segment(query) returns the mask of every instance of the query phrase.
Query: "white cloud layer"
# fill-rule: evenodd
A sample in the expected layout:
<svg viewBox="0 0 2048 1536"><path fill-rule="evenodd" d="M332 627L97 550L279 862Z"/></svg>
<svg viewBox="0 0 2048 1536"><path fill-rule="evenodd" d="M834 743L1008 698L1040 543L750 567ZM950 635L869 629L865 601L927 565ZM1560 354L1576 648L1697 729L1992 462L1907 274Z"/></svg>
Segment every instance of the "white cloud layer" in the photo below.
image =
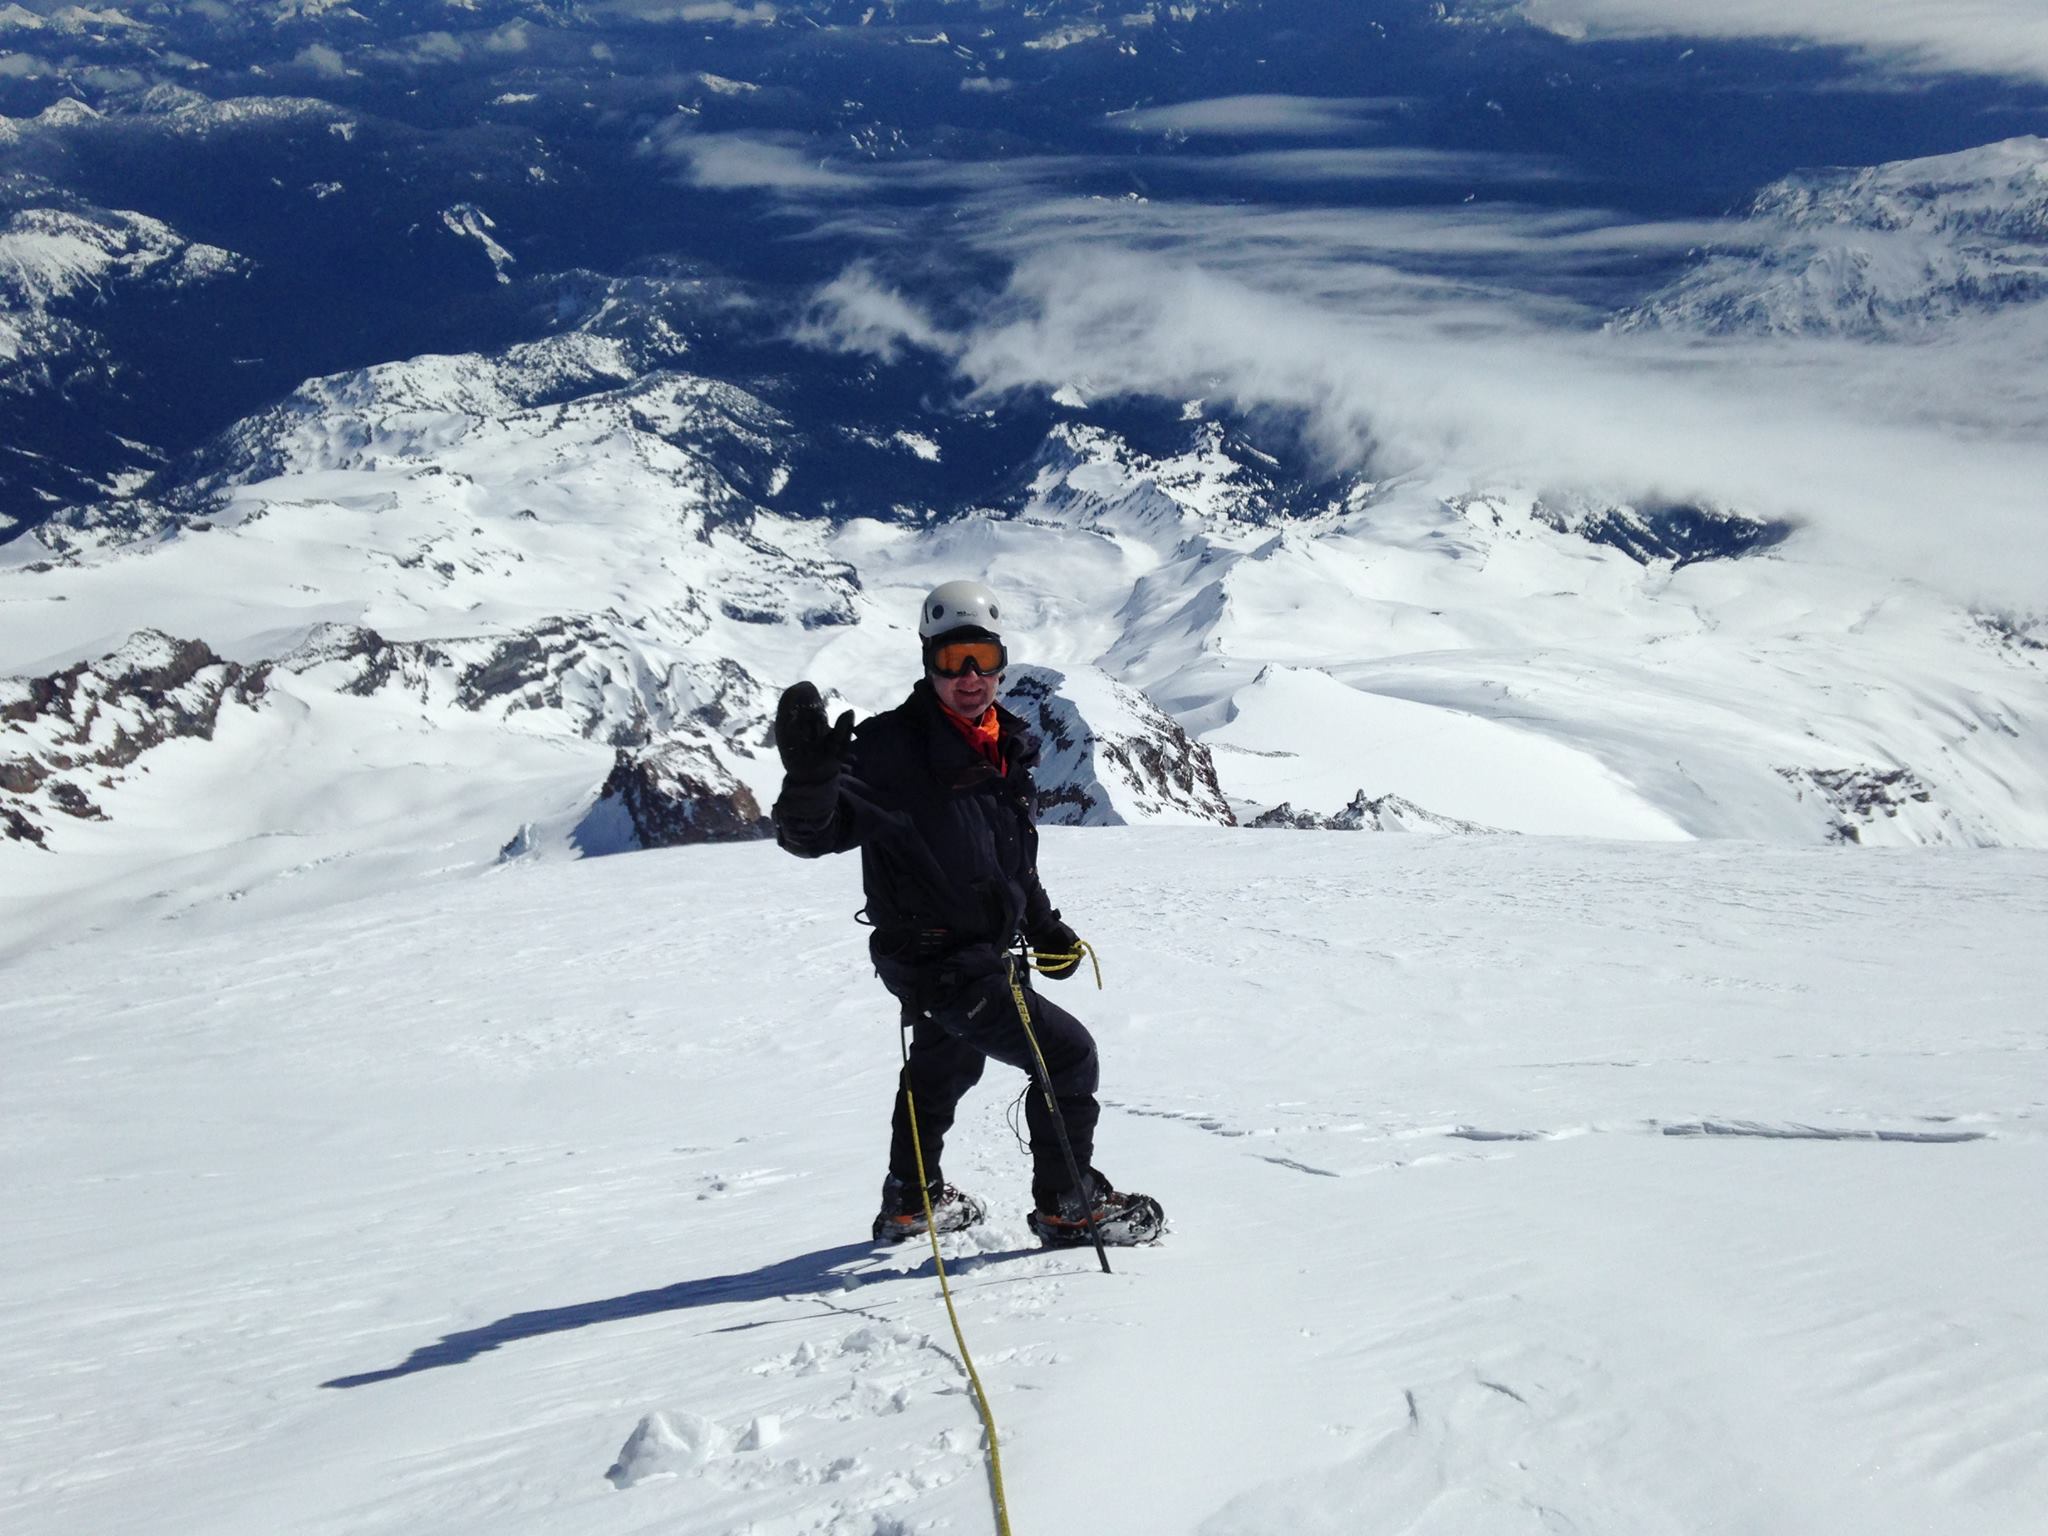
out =
<svg viewBox="0 0 2048 1536"><path fill-rule="evenodd" d="M1110 125L1134 132L1187 135L1313 137L1349 135L1406 105L1401 98L1324 98L1266 94L1206 99L1109 114Z"/></svg>
<svg viewBox="0 0 2048 1536"><path fill-rule="evenodd" d="M869 185L866 178L823 162L800 136L695 133L677 128L665 128L649 141L656 152L681 162L692 185L719 190L758 189L795 193L836 193L857 191Z"/></svg>
<svg viewBox="0 0 2048 1536"><path fill-rule="evenodd" d="M1521 11L1535 25L1575 38L1636 38L1670 36L1730 39L1803 40L1857 49L1886 63L1919 71L1978 73L2048 81L2048 6L2041 0L1691 0L1682 6L1670 0L1522 0Z"/></svg>
<svg viewBox="0 0 2048 1536"><path fill-rule="evenodd" d="M1553 179L1559 174L1553 165L1533 157L1405 147L1332 147L1269 150L1233 155L1173 158L1175 169L1226 173L1278 181L1304 182L1435 181L1478 181L1494 183Z"/></svg>
<svg viewBox="0 0 2048 1536"><path fill-rule="evenodd" d="M1805 523L1831 555L1886 574L1917 573L1966 598L2037 608L2048 582L2048 445L2039 380L2048 374L2048 310L1957 331L1943 344L1917 347L1608 335L1562 324L1523 295L1356 265L1342 289L1269 262L1226 273L1173 254L1066 243L1024 254L1005 296L987 319L951 333L868 272L849 272L822 297L814 332L875 353L898 341L940 350L983 393L1076 384L1093 397L1129 392L1277 409L1299 418L1332 467L1466 475L1477 486L1510 484L1712 504Z"/></svg>

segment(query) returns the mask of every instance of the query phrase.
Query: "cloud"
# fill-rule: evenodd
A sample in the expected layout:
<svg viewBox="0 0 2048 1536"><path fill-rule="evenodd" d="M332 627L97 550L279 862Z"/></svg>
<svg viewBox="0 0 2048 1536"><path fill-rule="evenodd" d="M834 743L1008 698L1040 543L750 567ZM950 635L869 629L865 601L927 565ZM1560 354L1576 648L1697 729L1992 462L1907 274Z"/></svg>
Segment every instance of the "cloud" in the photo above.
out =
<svg viewBox="0 0 2048 1536"><path fill-rule="evenodd" d="M1349 135L1408 104L1401 98L1328 98L1281 95L1240 95L1117 112L1107 117L1112 126L1139 133L1198 135L1314 137Z"/></svg>
<svg viewBox="0 0 2048 1536"><path fill-rule="evenodd" d="M774 23L780 14L777 6L764 0L742 5L729 0L629 0L596 0L581 8L597 16L652 23L767 25Z"/></svg>
<svg viewBox="0 0 2048 1536"><path fill-rule="evenodd" d="M346 77L349 72L343 55L337 50L324 44L314 43L306 46L295 56L292 62L324 78L337 79Z"/></svg>
<svg viewBox="0 0 2048 1536"><path fill-rule="evenodd" d="M650 147L659 154L682 163L690 184L716 190L764 189L790 193L841 193L861 190L869 186L869 179L826 163L796 135L701 134L667 123L650 138Z"/></svg>
<svg viewBox="0 0 2048 1536"><path fill-rule="evenodd" d="M1218 202L1024 197L1005 187L983 195L971 238L981 251L1015 260L1078 246L1146 252L1336 309L1364 306L1416 308L1478 300L1557 324L1593 329L1610 310L1640 295L1645 261L1670 264L1703 243L1731 244L1744 227L1721 221L1638 222L1596 210L1555 210L1492 202L1420 208L1259 207Z"/></svg>
<svg viewBox="0 0 2048 1536"><path fill-rule="evenodd" d="M1963 72L2048 81L2048 12L2038 0L1693 0L1682 7L1665 0L1522 0L1520 11L1533 24L1572 38L1636 38L1669 36L1810 41L1853 48L1886 64L1917 71Z"/></svg>
<svg viewBox="0 0 2048 1536"><path fill-rule="evenodd" d="M527 21L514 19L487 33L483 41L483 47L486 52L498 54L514 54L526 52L530 44L530 29Z"/></svg>
<svg viewBox="0 0 2048 1536"><path fill-rule="evenodd" d="M1317 256L1302 241L1291 256L1272 244L1226 271L1185 251L1073 238L1029 248L1002 292L952 329L869 271L849 272L821 296L811 335L882 356L896 343L944 354L982 398L1076 383L1092 395L1197 396L1290 415L1333 470L1463 475L1472 483L1699 502L1803 523L1831 557L1890 576L1915 573L1965 597L2037 606L2048 579L2048 398L2048 305L1954 330L1933 346L1874 346L1836 341L1722 340L1600 333L1585 310L1518 289ZM1535 264L1567 269L1626 233L1585 227L1558 235L1570 248ZM1535 218L1489 220L1476 247L1543 246ZM1386 243L1403 244L1419 230L1397 227Z"/></svg>
<svg viewBox="0 0 2048 1536"><path fill-rule="evenodd" d="M906 344L939 353L956 350L959 344L918 306L879 278L870 266L860 265L848 269L818 293L811 313L799 328L798 338L808 344L864 353L888 362L897 359Z"/></svg>
<svg viewBox="0 0 2048 1536"><path fill-rule="evenodd" d="M681 19L687 22L724 22L736 25L766 25L774 22L778 14L777 8L764 0L745 6L733 3L729 0L689 0L681 8Z"/></svg>
<svg viewBox="0 0 2048 1536"><path fill-rule="evenodd" d="M463 42L447 31L431 31L407 39L400 53L401 57L411 62L422 63L454 63L463 60L467 51Z"/></svg>
<svg viewBox="0 0 2048 1536"><path fill-rule="evenodd" d="M1535 157L1402 147L1291 149L1218 156L1183 156L1147 165L1152 171L1168 166L1183 171L1210 171L1288 181L1438 181L1525 182L1557 179L1560 173L1554 164Z"/></svg>
<svg viewBox="0 0 2048 1536"><path fill-rule="evenodd" d="M1006 93L1014 88L1014 82L1008 78L971 75L962 78L959 85L960 90L967 93L996 94Z"/></svg>

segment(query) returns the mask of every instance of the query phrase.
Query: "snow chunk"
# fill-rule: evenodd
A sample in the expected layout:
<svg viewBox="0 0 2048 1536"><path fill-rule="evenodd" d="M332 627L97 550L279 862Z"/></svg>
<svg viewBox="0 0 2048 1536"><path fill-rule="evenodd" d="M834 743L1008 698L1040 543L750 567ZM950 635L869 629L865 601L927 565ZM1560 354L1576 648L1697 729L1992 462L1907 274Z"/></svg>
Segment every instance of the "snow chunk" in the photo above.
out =
<svg viewBox="0 0 2048 1536"><path fill-rule="evenodd" d="M756 1451L771 1448L782 1440L782 1427L779 1415L765 1414L755 1417L740 1438L738 1448L743 1451Z"/></svg>
<svg viewBox="0 0 2048 1536"><path fill-rule="evenodd" d="M691 1413L658 1411L642 1418L623 1446L615 1463L605 1475L621 1491L653 1477L676 1476L697 1470L726 1451L727 1433L713 1421Z"/></svg>

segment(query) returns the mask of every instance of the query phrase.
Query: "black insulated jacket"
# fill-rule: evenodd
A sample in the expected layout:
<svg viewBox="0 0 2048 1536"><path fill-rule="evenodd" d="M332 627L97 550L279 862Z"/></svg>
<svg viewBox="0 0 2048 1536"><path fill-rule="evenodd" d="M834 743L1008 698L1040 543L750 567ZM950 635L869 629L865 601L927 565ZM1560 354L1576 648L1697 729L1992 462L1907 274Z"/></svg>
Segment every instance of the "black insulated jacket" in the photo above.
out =
<svg viewBox="0 0 2048 1536"><path fill-rule="evenodd" d="M1018 716L996 706L1005 771L999 773L947 720L929 681L920 679L904 703L859 724L835 789L787 782L772 811L779 845L807 859L860 848L872 960L886 987L913 1008L923 1010L959 987L1002 968L1004 952L1019 939L1058 920L1038 876L1031 771L1039 759L1038 743Z"/></svg>

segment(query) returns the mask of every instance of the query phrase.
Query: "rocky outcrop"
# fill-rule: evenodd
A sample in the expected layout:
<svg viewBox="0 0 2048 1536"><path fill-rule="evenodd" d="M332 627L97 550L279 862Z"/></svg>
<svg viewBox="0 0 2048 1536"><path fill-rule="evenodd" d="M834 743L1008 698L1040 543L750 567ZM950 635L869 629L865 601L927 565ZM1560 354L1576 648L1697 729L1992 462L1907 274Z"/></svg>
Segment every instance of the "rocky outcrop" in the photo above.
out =
<svg viewBox="0 0 2048 1536"><path fill-rule="evenodd" d="M756 839L772 835L772 827L753 794L733 773L710 740L687 737L636 750L621 750L580 835L572 839L586 852L618 851L620 847L654 848ZM621 817L631 838L619 837ZM598 846L600 835L609 846Z"/></svg>
<svg viewBox="0 0 2048 1536"><path fill-rule="evenodd" d="M1285 801L1247 823L1255 829L1333 830L1387 832L1444 833L1464 835L1516 835L1508 831L1431 812L1400 796L1391 794L1372 799L1361 789L1343 809L1331 815L1295 810Z"/></svg>
<svg viewBox="0 0 2048 1536"><path fill-rule="evenodd" d="M637 638L633 622L615 614L554 618L509 634L392 643L372 629L340 625L322 627L277 663L281 668L343 694L364 697L387 691L406 692L422 701L479 714L557 713L577 735L622 749L646 746L675 728L694 722L732 740L764 740L768 710L760 683L736 660L663 655L663 649Z"/></svg>
<svg viewBox="0 0 2048 1536"><path fill-rule="evenodd" d="M1909 823L1941 816L1931 788L1907 767L1881 769L1867 766L1841 769L1779 768L1776 772L1794 786L1803 801L1810 793L1831 814L1831 840L1860 845L1871 828L1887 821L1897 822L1915 807L1926 807L1927 811L1909 817ZM1922 841L1921 837L1908 835L1907 841Z"/></svg>
<svg viewBox="0 0 2048 1536"><path fill-rule="evenodd" d="M617 799L645 847L764 835L766 818L727 760L766 743L768 716L763 686L738 661L665 655L662 648L631 639L632 625L615 614L551 620L511 634L399 643L360 625L323 625L277 660L250 666L225 661L202 641L141 631L112 655L46 676L0 681L0 838L45 846L54 819L109 820L116 809L102 802L143 755L173 739L211 739L224 709L272 705L277 689L301 698L400 695L417 702L423 715L535 716L534 729L571 734L620 749L605 797Z"/></svg>
<svg viewBox="0 0 2048 1536"><path fill-rule="evenodd" d="M270 669L226 662L201 641L179 639L154 631L140 631L110 656L40 677L0 681L0 837L44 845L42 831L52 813L82 820L107 819L91 791L116 788L124 772L149 750L175 739L212 739L225 708L256 705L266 691Z"/></svg>
<svg viewBox="0 0 2048 1536"><path fill-rule="evenodd" d="M1039 821L1055 825L1115 825L1133 822L1205 822L1232 825L1236 822L1218 783L1210 751L1143 694L1091 669L1063 672L1023 666L1011 671L1005 702L1040 735L1043 759L1036 774Z"/></svg>
<svg viewBox="0 0 2048 1536"><path fill-rule="evenodd" d="M1674 570L1705 560L1736 558L1775 547L1794 531L1788 523L1755 519L1733 512L1688 504L1614 504L1583 500L1538 500L1532 507L1533 518L1554 530L1619 550L1640 565L1669 561Z"/></svg>
<svg viewBox="0 0 2048 1536"><path fill-rule="evenodd" d="M1507 537L1563 534L1617 550L1641 566L1668 564L1674 570L1703 561L1738 558L1778 546L1795 531L1790 523L1757 519L1729 510L1684 503L1613 501L1590 496L1553 496L1532 499L1511 493L1478 493L1448 498L1446 506L1476 526Z"/></svg>

